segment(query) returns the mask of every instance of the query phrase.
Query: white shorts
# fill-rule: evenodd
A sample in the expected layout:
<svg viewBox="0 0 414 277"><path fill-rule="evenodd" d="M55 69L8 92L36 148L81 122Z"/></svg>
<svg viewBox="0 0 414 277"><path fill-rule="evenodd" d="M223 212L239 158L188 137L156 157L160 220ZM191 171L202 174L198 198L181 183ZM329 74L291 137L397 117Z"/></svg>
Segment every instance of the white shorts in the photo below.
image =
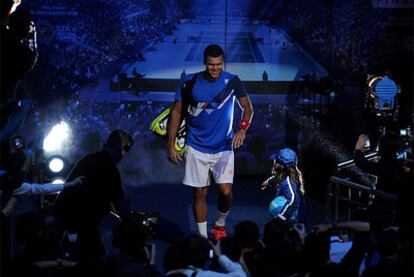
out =
<svg viewBox="0 0 414 277"><path fill-rule="evenodd" d="M211 177L212 176L217 184L227 183L232 184L234 175L234 153L232 150L220 152L212 154L204 153L196 150L187 144L187 149L185 155L186 160L185 165L185 174L183 182L186 185L194 187L202 187L209 186Z"/></svg>

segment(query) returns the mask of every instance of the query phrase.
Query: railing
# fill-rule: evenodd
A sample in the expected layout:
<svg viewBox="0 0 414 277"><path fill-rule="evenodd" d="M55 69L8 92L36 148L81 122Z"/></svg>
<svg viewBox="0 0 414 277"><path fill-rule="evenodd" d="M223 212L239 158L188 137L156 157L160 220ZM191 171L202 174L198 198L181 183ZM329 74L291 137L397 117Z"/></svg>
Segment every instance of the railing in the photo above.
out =
<svg viewBox="0 0 414 277"><path fill-rule="evenodd" d="M353 166L355 163L353 159L337 164L337 169L339 170ZM369 160L370 160L374 159L378 157L378 151L376 151L371 153L370 153L364 156L368 159Z"/></svg>
<svg viewBox="0 0 414 277"><path fill-rule="evenodd" d="M374 187L365 186L336 176L332 176L328 185L326 201L326 211L334 220L338 220L340 216L340 211L343 211L342 207L342 203L346 203L346 220L351 220L352 207L368 207L374 201L380 198L387 201L396 201L398 196L382 191L378 190ZM337 165L339 170L353 165L353 160L351 160ZM376 157L378 153L372 153L366 157L371 160Z"/></svg>

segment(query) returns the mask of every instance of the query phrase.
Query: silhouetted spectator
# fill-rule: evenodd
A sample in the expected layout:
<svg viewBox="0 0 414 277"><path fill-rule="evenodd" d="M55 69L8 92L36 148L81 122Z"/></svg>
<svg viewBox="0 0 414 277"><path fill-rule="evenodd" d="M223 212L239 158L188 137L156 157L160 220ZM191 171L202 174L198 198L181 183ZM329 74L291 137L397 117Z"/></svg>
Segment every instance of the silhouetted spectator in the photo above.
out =
<svg viewBox="0 0 414 277"><path fill-rule="evenodd" d="M259 261L261 256L263 252L264 246L260 239L259 235L259 229L256 223L249 221L242 221L237 224L234 231L234 237L240 246L242 253L243 260L251 276L258 276L259 271L260 267Z"/></svg>
<svg viewBox="0 0 414 277"><path fill-rule="evenodd" d="M15 98L15 91L18 84L33 67L37 59L36 30L33 24L30 13L27 11L19 9L10 15L8 19L8 30L4 28L1 28L1 71L1 100L2 104L5 100ZM29 45L22 43L23 39L28 39Z"/></svg>
<svg viewBox="0 0 414 277"><path fill-rule="evenodd" d="M184 68L182 72L181 71L180 79L183 80L183 79L186 75L186 72Z"/></svg>
<svg viewBox="0 0 414 277"><path fill-rule="evenodd" d="M1 128L0 137L1 142L10 137L15 133L22 124L30 110L31 102L26 99L21 100L17 99L16 90L19 83L33 67L37 59L36 31L29 12L22 10L15 10L8 18L8 29L3 26L0 27L0 81L0 124ZM28 45L24 44L22 40L28 40ZM22 96L17 97L22 99Z"/></svg>
<svg viewBox="0 0 414 277"><path fill-rule="evenodd" d="M0 217L0 242L1 246L0 259L2 263L1 272L5 271L11 258L11 239L12 235L11 230L11 218L9 215L17 201L13 195L14 191L20 187L25 179L28 172L29 171L30 161L29 157L24 147L16 147L15 143L11 143L7 140L1 144L1 154L0 156L1 160L0 167L1 171L0 178L0 210L1 208Z"/></svg>
<svg viewBox="0 0 414 277"><path fill-rule="evenodd" d="M180 255L180 244L176 243L169 246L166 250L164 254L163 265L164 272L169 276L176 277L186 277L186 275L185 274L181 272L184 267L185 269L185 265L184 265Z"/></svg>
<svg viewBox="0 0 414 277"><path fill-rule="evenodd" d="M77 267L78 263L69 260L65 260L60 244L64 233L64 229L61 223L51 216L42 216L33 212L28 212L18 217L16 224L16 240L25 247L13 257L11 276L22 276L21 274L28 276L72 276L80 272Z"/></svg>
<svg viewBox="0 0 414 277"><path fill-rule="evenodd" d="M370 224L366 222L355 221L340 222L336 226L331 224L321 224L314 226L314 231L307 236L305 240L304 255L304 259L309 276L359 276L359 271L360 265L366 254L369 242L369 238ZM330 258L331 236L339 230L346 230L353 231L353 239L351 247L342 259L340 263L333 263Z"/></svg>
<svg viewBox="0 0 414 277"><path fill-rule="evenodd" d="M6 207L2 209L2 214L8 215L12 212L16 203L20 201L20 197L35 195L36 196L58 193L62 191L66 188L66 189L73 186L80 185L82 182L82 176L76 178L70 182L66 182L62 184L48 183L38 184L40 183L29 183L23 181L19 187L14 190L11 198L8 203Z"/></svg>
<svg viewBox="0 0 414 277"><path fill-rule="evenodd" d="M241 248L239 244L234 237L225 237L227 238L223 238L220 242L221 251L223 255L225 255L234 262L239 263L241 263L241 258L242 252Z"/></svg>
<svg viewBox="0 0 414 277"><path fill-rule="evenodd" d="M172 264L181 265L181 268L177 268L166 273L166 276L180 276L175 274L181 274L188 277L196 275L198 277L230 276L247 276L241 265L232 261L227 256L222 255L219 242L214 248L214 253L218 258L218 262L226 273L222 273L203 269L209 259L212 258L212 249L207 239L197 235L192 235L187 237L179 243L178 251L179 253L179 257L178 261L172 261ZM174 251L173 247L170 251Z"/></svg>
<svg viewBox="0 0 414 277"><path fill-rule="evenodd" d="M377 276L403 276L403 272L401 272L401 267L398 261L398 252L401 245L396 231L392 229L387 229L382 232L379 238L379 243L378 247L381 258L380 262L376 265L365 270L363 275L364 277Z"/></svg>
<svg viewBox="0 0 414 277"><path fill-rule="evenodd" d="M131 221L125 221L113 227L113 234L112 245L120 250L119 255L113 255L103 258L102 262L98 269L98 276L123 276L125 277L130 276L163 276L152 264L154 257L150 256L156 253L151 253L152 251L146 247L146 237L145 232L137 222Z"/></svg>
<svg viewBox="0 0 414 277"><path fill-rule="evenodd" d="M42 258L41 251L43 249L40 245L40 237L39 235L43 227L43 221L42 217L38 214L34 212L29 212L18 216L16 223L16 230L15 235L18 243L24 246L23 251L18 252L13 259L12 270L10 271L18 277L17 273L22 274L28 274L29 269L31 263L38 260Z"/></svg>
<svg viewBox="0 0 414 277"><path fill-rule="evenodd" d="M13 192L20 187L25 179L29 169L30 161L27 153L23 148L18 150L12 150L10 154L5 153L1 155L6 155L4 158L5 161L2 165L2 169L5 170L0 177L1 183L0 181L1 201L1 209L3 209Z"/></svg>
<svg viewBox="0 0 414 277"><path fill-rule="evenodd" d="M269 77L267 72L265 71L264 71L262 76L262 80L266 82L269 80Z"/></svg>
<svg viewBox="0 0 414 277"><path fill-rule="evenodd" d="M264 242L265 246L277 243L281 240L283 240L287 238L288 237L289 227L287 223L278 218L275 218L267 223L266 222L264 233Z"/></svg>
<svg viewBox="0 0 414 277"><path fill-rule="evenodd" d="M261 258L261 262L256 275L251 276L297 276L300 271L302 262L301 257L300 249L297 248L295 242L287 239L265 247L264 251Z"/></svg>

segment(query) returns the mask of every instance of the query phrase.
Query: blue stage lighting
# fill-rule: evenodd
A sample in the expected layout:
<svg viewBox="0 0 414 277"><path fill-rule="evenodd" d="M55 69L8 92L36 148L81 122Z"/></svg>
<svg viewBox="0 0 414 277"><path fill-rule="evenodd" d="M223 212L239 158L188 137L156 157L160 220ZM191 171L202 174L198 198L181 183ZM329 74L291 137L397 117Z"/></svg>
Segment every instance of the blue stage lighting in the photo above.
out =
<svg viewBox="0 0 414 277"><path fill-rule="evenodd" d="M386 116L393 115L397 111L398 105L396 96L400 92L399 88L395 82L387 76L370 75L367 80L368 91L367 100L367 106L374 112L379 116Z"/></svg>

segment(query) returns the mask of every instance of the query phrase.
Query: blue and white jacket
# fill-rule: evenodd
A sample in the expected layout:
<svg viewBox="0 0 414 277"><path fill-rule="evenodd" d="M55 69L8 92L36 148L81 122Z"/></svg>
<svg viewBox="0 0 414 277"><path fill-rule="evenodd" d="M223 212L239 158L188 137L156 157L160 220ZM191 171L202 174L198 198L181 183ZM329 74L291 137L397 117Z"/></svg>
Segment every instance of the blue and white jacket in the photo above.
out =
<svg viewBox="0 0 414 277"><path fill-rule="evenodd" d="M294 180L293 178L288 177L281 181L276 191L276 196L274 200L270 203L269 208L269 212L273 217L277 217L283 220L289 222L294 223L298 221L298 215L300 206L302 202L301 196L298 184Z"/></svg>

